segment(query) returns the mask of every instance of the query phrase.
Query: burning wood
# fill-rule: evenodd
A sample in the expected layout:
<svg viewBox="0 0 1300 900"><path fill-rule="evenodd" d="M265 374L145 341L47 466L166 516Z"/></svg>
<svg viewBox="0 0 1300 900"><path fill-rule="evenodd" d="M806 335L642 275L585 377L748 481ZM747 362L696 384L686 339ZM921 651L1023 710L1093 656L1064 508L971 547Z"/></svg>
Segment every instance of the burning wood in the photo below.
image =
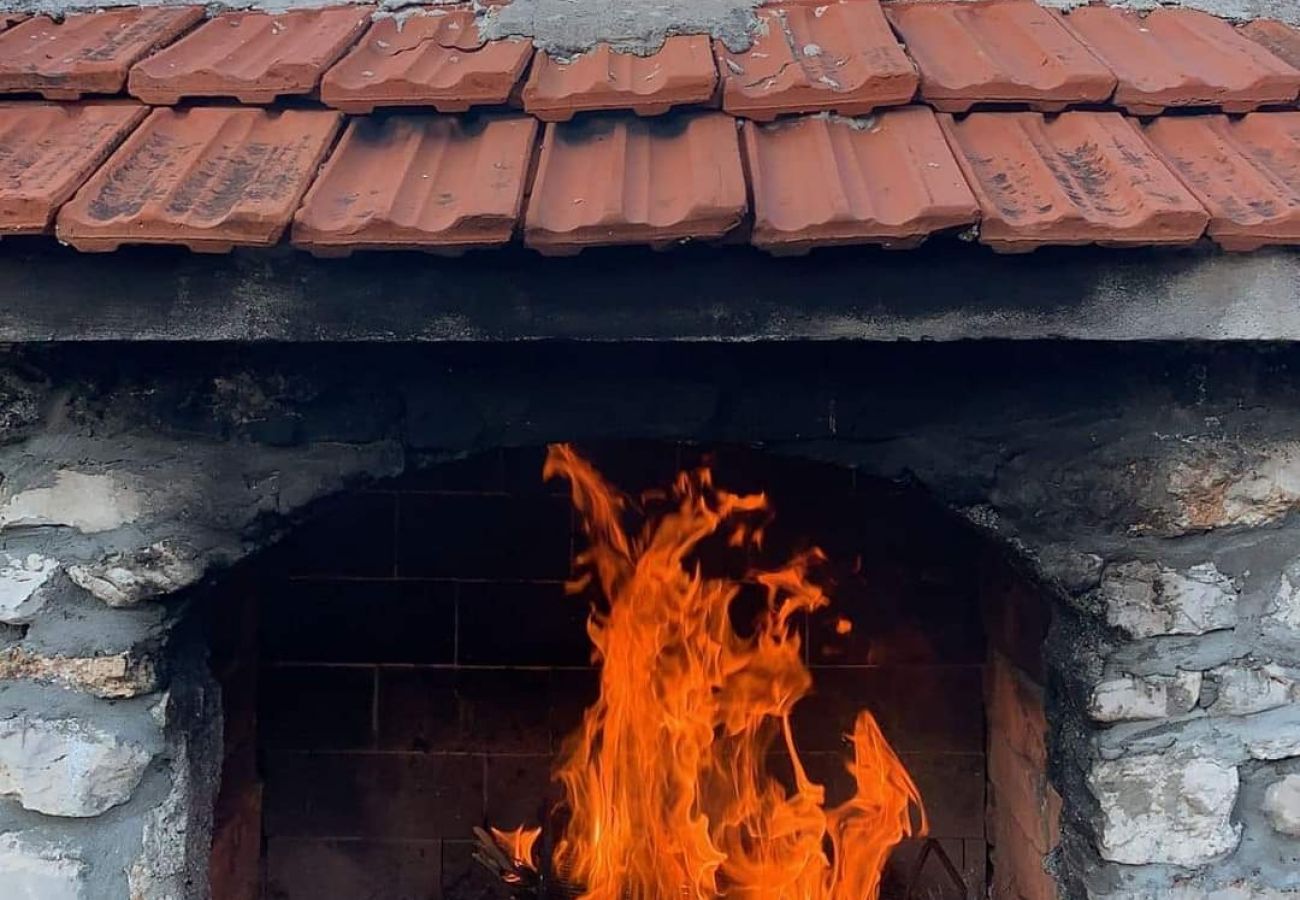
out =
<svg viewBox="0 0 1300 900"><path fill-rule="evenodd" d="M776 570L751 572L743 580L705 575L697 558L702 543L717 538L736 550L759 548L770 509L764 495L739 496L715 488L708 469L680 474L672 490L635 506L566 445L549 451L543 474L567 478L590 545L576 560L582 575L570 590L599 586L602 600L593 606L587 627L601 671L599 697L562 749L555 776L565 786L564 819L547 862L536 859L537 827L479 832L478 860L522 897L578 896L585 900L662 900L668 898L751 900L871 900L878 896L882 870L892 848L903 838L926 829L919 793L868 711L861 711L850 737L854 757L846 764L856 786L854 796L835 808L825 809L825 789L806 774L789 722L792 709L813 687L793 618L828 606L828 597L809 577L822 555L811 550ZM741 634L732 624L732 603L746 583L759 586L767 599L752 634ZM793 770L793 791L768 772L768 757L774 746L782 749ZM626 522L641 519L635 532Z"/></svg>

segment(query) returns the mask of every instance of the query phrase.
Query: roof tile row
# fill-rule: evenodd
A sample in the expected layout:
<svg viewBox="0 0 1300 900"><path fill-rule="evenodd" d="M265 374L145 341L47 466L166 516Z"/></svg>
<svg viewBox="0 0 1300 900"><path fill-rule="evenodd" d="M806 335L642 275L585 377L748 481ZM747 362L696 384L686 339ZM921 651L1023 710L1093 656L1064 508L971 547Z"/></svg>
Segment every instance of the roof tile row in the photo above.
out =
<svg viewBox="0 0 1300 900"><path fill-rule="evenodd" d="M1257 21L1242 29L1194 10L1161 8L1148 13L1089 5L1065 15L1027 0L960 0L956 2L891 1L883 10L878 0L789 0L759 9L760 30L751 49L737 54L702 37L675 38L648 58L619 54L604 46L569 61L539 52L521 94L524 108L547 121L563 121L579 111L623 108L654 115L674 105L720 103L727 112L763 121L783 114L825 111L855 115L920 99L943 111L960 112L979 106L1014 104L1047 111L1109 102L1137 115L1172 107L1212 106L1239 113L1300 98L1300 33L1276 22ZM121 9L67 17L61 24L41 15L0 30L0 93L33 92L60 99L128 90L151 104L172 104L191 97L235 97L246 103L269 103L278 96L310 94L319 88L324 102L349 112L368 112L379 106L431 106L444 112L510 102L534 55L529 41L484 41L469 8L431 7L409 16L373 21L368 7L225 13L204 22L200 7Z"/></svg>
<svg viewBox="0 0 1300 900"><path fill-rule="evenodd" d="M646 244L657 246L736 235L774 253L798 253L821 245L871 243L910 247L934 232L977 225L980 241L1000 251L1018 252L1049 244L1172 245L1192 243L1206 233L1228 249L1300 243L1300 112L1257 112L1240 119L1217 115L1159 118L1143 126L1119 113L1074 111L1050 118L1031 112L975 113L960 119L915 105L856 120L823 114L758 124L707 111L652 119L610 113L544 126L518 112L451 116L421 113L354 118L331 154L343 118L334 111L204 107L148 110L136 103L111 101L79 104L0 103L0 233L43 233L56 221L59 238L85 251L109 250L131 243L183 244L201 252L274 244L292 223L292 242L325 256L361 249L407 248L449 253L510 242L522 218L525 242L544 253L565 254L598 244Z"/></svg>

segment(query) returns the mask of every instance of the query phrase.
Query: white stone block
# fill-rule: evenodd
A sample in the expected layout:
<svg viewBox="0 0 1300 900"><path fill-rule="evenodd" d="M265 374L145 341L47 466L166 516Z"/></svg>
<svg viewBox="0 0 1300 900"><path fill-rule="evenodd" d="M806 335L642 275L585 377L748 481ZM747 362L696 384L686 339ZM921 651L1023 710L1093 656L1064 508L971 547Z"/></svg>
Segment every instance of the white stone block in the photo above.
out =
<svg viewBox="0 0 1300 900"><path fill-rule="evenodd" d="M95 816L127 801L135 790L154 754L144 748L94 727L74 720L54 720L25 715L0 720L0 795L15 797L23 808L54 816L83 818Z"/></svg>
<svg viewBox="0 0 1300 900"><path fill-rule="evenodd" d="M1125 721L1164 718L1189 713L1195 706L1200 692L1202 677L1200 672L1180 672L1173 675L1122 676L1104 680L1095 686L1089 703L1089 713L1094 720L1107 723Z"/></svg>
<svg viewBox="0 0 1300 900"><path fill-rule="evenodd" d="M30 623L44 605L46 599L41 590L59 568L59 561L32 553L21 559L5 555L0 563L0 622L17 625Z"/></svg>
<svg viewBox="0 0 1300 900"><path fill-rule="evenodd" d="M1214 563L1203 563L1181 572L1157 563L1136 561L1109 566L1103 573L1100 591L1108 623L1140 638L1174 634L1195 635L1233 627L1237 621L1237 603L1239 592L1232 580L1218 570Z"/></svg>
<svg viewBox="0 0 1300 900"><path fill-rule="evenodd" d="M86 868L82 862L64 851L51 847L38 848L24 844L15 833L0 833L0 896L8 900L88 900Z"/></svg>
<svg viewBox="0 0 1300 900"><path fill-rule="evenodd" d="M1291 673L1272 663L1251 665L1226 665L1210 670L1208 676L1217 689L1217 697L1207 710L1214 715L1248 715L1284 706L1300 698L1300 688Z"/></svg>
<svg viewBox="0 0 1300 900"><path fill-rule="evenodd" d="M1158 864L1193 866L1205 864L1237 847L1242 827L1232 822L1232 811L1238 793L1239 779L1236 767L1206 758L1177 756L1173 754L1144 754L1097 762L1088 777L1089 786L1100 806L1101 819L1097 824L1100 853L1107 860L1131 865Z"/></svg>
<svg viewBox="0 0 1300 900"><path fill-rule="evenodd" d="M1266 790L1263 802L1263 810L1270 824L1278 833L1293 837L1300 837L1300 774L1290 774L1270 785Z"/></svg>
<svg viewBox="0 0 1300 900"><path fill-rule="evenodd" d="M32 489L10 496L0 508L0 529L25 526L57 526L70 527L87 534L108 531L137 520L143 511L143 499L111 476L62 470L57 472L52 486Z"/></svg>

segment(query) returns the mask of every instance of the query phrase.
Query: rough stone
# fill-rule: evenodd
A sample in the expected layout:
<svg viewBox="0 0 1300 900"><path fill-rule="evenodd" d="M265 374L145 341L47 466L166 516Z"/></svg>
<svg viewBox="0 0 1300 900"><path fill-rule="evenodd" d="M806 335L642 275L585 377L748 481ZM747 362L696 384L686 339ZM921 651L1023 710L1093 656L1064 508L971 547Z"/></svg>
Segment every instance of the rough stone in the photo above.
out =
<svg viewBox="0 0 1300 900"><path fill-rule="evenodd" d="M23 679L54 684L82 691L104 699L127 698L154 692L160 686L156 662L150 655L127 652L109 655L88 657L42 656L17 646L0 651L0 679Z"/></svg>
<svg viewBox="0 0 1300 900"><path fill-rule="evenodd" d="M0 508L0 528L43 526L67 526L87 534L108 531L137 520L143 511L141 498L110 475L91 474L69 470L55 472L53 486L30 489L10 496Z"/></svg>
<svg viewBox="0 0 1300 900"><path fill-rule="evenodd" d="M1263 810L1270 824L1278 833L1293 837L1300 837L1300 774L1289 774L1271 785L1266 789L1263 802Z"/></svg>
<svg viewBox="0 0 1300 900"><path fill-rule="evenodd" d="M146 749L86 723L67 719L50 720L29 714L0 720L0 794L15 797L24 808L54 816L81 818L96 816L127 801L135 790L154 754Z"/></svg>
<svg viewBox="0 0 1300 900"><path fill-rule="evenodd" d="M1081 552L1067 546L1052 545L1037 551L1037 558L1039 569L1044 575L1055 580L1066 590L1072 593L1080 593L1093 589L1099 584L1104 564L1102 557L1094 553Z"/></svg>
<svg viewBox="0 0 1300 900"><path fill-rule="evenodd" d="M22 840L17 833L0 833L0 883L5 897L17 900L91 900L86 878L86 865L67 850L53 846L35 847Z"/></svg>
<svg viewBox="0 0 1300 900"><path fill-rule="evenodd" d="M1300 442L1281 441L1247 447L1225 443L1202 447L1191 459L1177 462L1169 471L1167 490L1176 503L1171 524L1176 534L1228 527L1256 527L1277 521L1300 505Z"/></svg>
<svg viewBox="0 0 1300 900"><path fill-rule="evenodd" d="M1181 572L1154 562L1133 561L1109 566L1103 572L1099 593L1108 623L1140 638L1174 634L1196 635L1233 627L1237 621L1237 601L1239 593L1233 582L1212 563L1199 564Z"/></svg>
<svg viewBox="0 0 1300 900"><path fill-rule="evenodd" d="M190 586L202 577L204 568L196 553L190 548L173 541L162 541L130 553L114 553L93 564L68 566L68 574L72 581L111 607L128 607Z"/></svg>
<svg viewBox="0 0 1300 900"><path fill-rule="evenodd" d="M1278 587L1266 607L1262 621L1262 627L1265 633L1280 637L1285 640L1300 642L1300 562L1289 565L1281 577Z"/></svg>
<svg viewBox="0 0 1300 900"><path fill-rule="evenodd" d="M1214 668L1207 675L1209 686L1215 697L1207 710L1213 715L1249 715L1280 707L1300 699L1300 687L1294 674L1275 664L1255 664L1251 665L1227 665Z"/></svg>
<svg viewBox="0 0 1300 900"><path fill-rule="evenodd" d="M1205 758L1167 754L1138 755L1096 762L1088 777L1088 784L1100 807L1100 819L1096 824L1099 849L1104 860L1133 865L1158 864L1193 866L1205 864L1237 847L1242 827L1232 822L1232 813L1240 781L1236 767Z"/></svg>
<svg viewBox="0 0 1300 900"><path fill-rule="evenodd" d="M40 421L44 397L42 387L10 370L0 372L0 443L4 443L21 437Z"/></svg>
<svg viewBox="0 0 1300 900"><path fill-rule="evenodd" d="M1135 676L1129 675L1106 679L1094 687L1088 712L1095 721L1110 723L1124 721L1162 718L1186 714L1195 707L1200 693L1202 673L1181 671L1172 676L1160 675Z"/></svg>
<svg viewBox="0 0 1300 900"><path fill-rule="evenodd" d="M0 622L13 625L30 623L44 605L46 598L41 589L60 567L58 561L32 553L21 559L5 555L4 561L0 566Z"/></svg>
<svg viewBox="0 0 1300 900"><path fill-rule="evenodd" d="M1281 890L1251 882L1244 882L1208 888L1197 879L1192 879L1192 883L1179 883L1154 887L1127 887L1116 890L1102 890L1090 889L1087 894L1088 900L1297 900L1300 896L1300 889L1290 890Z"/></svg>
<svg viewBox="0 0 1300 900"><path fill-rule="evenodd" d="M1300 757L1300 729L1293 729L1283 732L1274 732L1261 735L1245 735L1243 741L1247 753L1253 760L1272 761L1296 757Z"/></svg>

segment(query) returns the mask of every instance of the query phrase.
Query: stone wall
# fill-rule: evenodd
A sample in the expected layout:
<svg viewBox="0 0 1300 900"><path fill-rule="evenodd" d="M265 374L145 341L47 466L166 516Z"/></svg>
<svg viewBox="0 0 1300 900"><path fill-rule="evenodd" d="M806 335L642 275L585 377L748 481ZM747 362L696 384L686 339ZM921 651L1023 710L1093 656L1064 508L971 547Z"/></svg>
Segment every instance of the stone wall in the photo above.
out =
<svg viewBox="0 0 1300 900"><path fill-rule="evenodd" d="M1031 346L453 347L417 350L168 348L137 345L10 350L0 383L0 886L50 899L204 897L219 748L217 691L186 622L191 587L278 538L318 500L348 487L470 451L559 440L634 437L763 442L770 450L853 465L866 475L913 479L998 542L1055 597L1055 615L1044 658L1048 778L1063 800L1060 844L1046 862L1066 898L1277 898L1300 892L1295 783L1300 757L1300 527L1300 355L1290 350Z"/></svg>

